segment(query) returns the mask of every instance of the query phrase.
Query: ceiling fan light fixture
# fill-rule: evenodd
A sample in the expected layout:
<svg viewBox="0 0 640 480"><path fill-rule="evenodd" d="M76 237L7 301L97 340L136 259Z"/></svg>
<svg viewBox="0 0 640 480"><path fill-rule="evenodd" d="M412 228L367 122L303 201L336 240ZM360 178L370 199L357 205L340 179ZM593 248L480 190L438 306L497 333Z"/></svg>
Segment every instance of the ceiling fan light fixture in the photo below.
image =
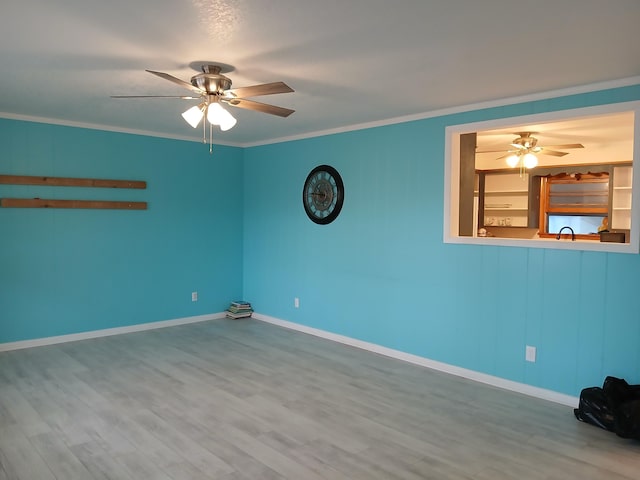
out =
<svg viewBox="0 0 640 480"><path fill-rule="evenodd" d="M507 156L506 161L507 165L512 168L516 167L518 165L520 158L518 155L514 154Z"/></svg>
<svg viewBox="0 0 640 480"><path fill-rule="evenodd" d="M538 159L535 155L531 153L528 153L523 156L523 161L524 167L528 169L535 168L538 164Z"/></svg>
<svg viewBox="0 0 640 480"><path fill-rule="evenodd" d="M226 110L218 103L210 103L207 109L207 120L213 125L219 125L222 131L226 131L232 128L238 121Z"/></svg>
<svg viewBox="0 0 640 480"><path fill-rule="evenodd" d="M186 112L182 113L182 117L194 128L196 128L202 119L204 115L204 104L199 104L201 105L191 107Z"/></svg>
<svg viewBox="0 0 640 480"><path fill-rule="evenodd" d="M224 117L224 109L217 103L210 103L207 108L207 119L211 124L216 125L220 125Z"/></svg>
<svg viewBox="0 0 640 480"><path fill-rule="evenodd" d="M237 121L230 113L225 111L228 115L228 117L223 120L220 124L220 127L221 131L225 131L229 130L235 126L237 122Z"/></svg>

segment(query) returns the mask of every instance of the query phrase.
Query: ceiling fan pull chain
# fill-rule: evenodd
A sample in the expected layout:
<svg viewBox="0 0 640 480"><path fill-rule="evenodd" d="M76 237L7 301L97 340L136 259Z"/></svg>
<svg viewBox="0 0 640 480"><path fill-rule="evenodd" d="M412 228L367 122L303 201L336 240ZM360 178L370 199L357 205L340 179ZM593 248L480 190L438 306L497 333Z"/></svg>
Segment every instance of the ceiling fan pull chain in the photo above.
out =
<svg viewBox="0 0 640 480"><path fill-rule="evenodd" d="M209 136L209 140L210 146L209 153L212 154L212 132L213 126L210 122L209 126L210 126Z"/></svg>

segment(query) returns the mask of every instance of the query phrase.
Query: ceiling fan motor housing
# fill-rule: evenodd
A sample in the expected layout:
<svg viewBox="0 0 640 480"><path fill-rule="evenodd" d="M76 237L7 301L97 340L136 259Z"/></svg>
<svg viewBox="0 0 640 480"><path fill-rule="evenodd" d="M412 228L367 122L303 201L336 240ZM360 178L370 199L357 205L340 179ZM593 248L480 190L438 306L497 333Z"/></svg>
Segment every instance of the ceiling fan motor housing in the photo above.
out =
<svg viewBox="0 0 640 480"><path fill-rule="evenodd" d="M230 79L222 74L208 73L203 73L195 75L191 79L191 84L207 92L207 94L222 94L222 92L229 89L232 83Z"/></svg>
<svg viewBox="0 0 640 480"><path fill-rule="evenodd" d="M536 146L537 142L536 138L532 136L533 132L521 132L516 134L520 136L513 141L511 145L517 148L524 149L532 149Z"/></svg>

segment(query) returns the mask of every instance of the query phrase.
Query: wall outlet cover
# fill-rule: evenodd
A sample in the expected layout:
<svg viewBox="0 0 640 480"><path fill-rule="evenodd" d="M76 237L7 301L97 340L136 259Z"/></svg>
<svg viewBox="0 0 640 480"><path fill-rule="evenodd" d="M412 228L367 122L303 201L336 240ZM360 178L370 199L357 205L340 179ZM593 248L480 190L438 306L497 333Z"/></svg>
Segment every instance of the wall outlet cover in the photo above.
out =
<svg viewBox="0 0 640 480"><path fill-rule="evenodd" d="M536 360L536 355L537 351L535 346L528 346L527 344L525 354L525 360L529 362L535 362Z"/></svg>

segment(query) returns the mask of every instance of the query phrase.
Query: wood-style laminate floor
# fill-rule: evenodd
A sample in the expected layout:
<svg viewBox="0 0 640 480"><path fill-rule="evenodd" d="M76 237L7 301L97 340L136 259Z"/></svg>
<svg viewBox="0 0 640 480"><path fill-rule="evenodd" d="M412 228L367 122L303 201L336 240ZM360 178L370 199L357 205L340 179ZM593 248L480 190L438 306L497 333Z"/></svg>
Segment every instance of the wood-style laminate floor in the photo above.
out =
<svg viewBox="0 0 640 480"><path fill-rule="evenodd" d="M515 394L253 320L214 320L216 321L11 352L0 353L0 479L57 480L126 479L190 480L445 479L461 480L542 479L640 479L640 444L576 421L570 408Z"/></svg>

